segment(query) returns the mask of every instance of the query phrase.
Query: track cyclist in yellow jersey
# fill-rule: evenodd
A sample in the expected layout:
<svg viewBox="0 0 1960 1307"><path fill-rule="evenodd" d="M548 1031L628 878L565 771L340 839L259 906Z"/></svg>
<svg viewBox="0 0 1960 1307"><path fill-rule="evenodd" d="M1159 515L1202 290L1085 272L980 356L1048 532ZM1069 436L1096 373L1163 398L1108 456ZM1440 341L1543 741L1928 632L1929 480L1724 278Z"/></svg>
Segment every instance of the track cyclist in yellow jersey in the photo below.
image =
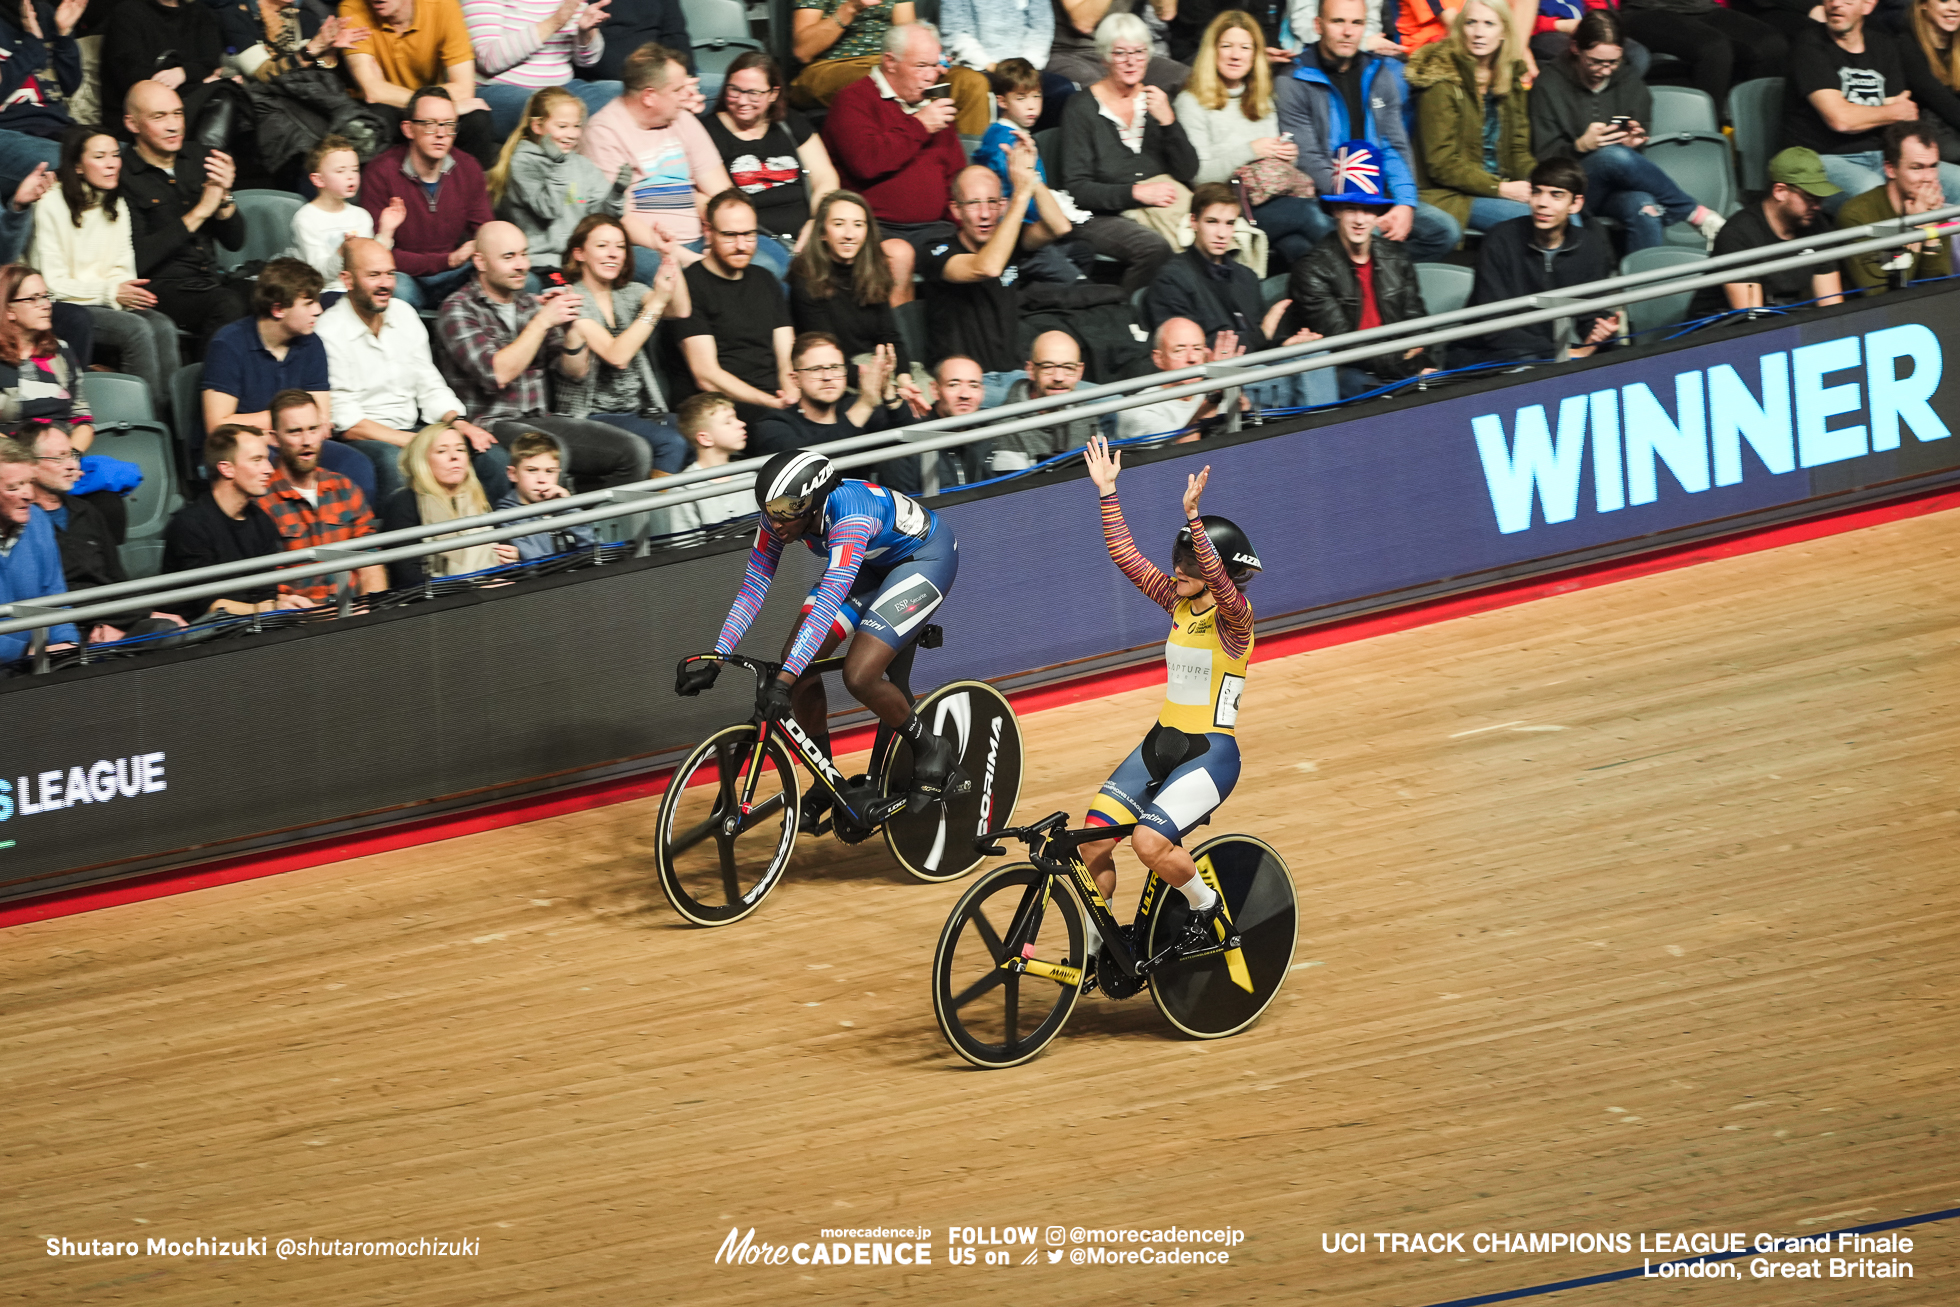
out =
<svg viewBox="0 0 1960 1307"><path fill-rule="evenodd" d="M1172 574L1166 575L1144 558L1128 532L1115 491L1121 456L1096 436L1085 449L1085 462L1098 491L1105 542L1113 562L1141 591L1172 615L1172 631L1166 645L1166 699L1155 726L1101 788L1087 818L1089 826L1137 824L1130 841L1137 856L1158 878L1181 891L1193 910L1189 928L1193 937L1210 933L1221 912L1219 895L1200 876L1182 838L1223 802L1237 782L1241 763L1234 729L1254 639L1252 610L1240 589L1262 567L1243 531L1221 516L1199 516L1199 502L1209 477L1209 466L1189 477L1182 501L1186 522L1174 545ZM1081 845L1081 854L1105 900L1115 893L1114 839ZM1093 939L1086 956L1097 956Z"/></svg>

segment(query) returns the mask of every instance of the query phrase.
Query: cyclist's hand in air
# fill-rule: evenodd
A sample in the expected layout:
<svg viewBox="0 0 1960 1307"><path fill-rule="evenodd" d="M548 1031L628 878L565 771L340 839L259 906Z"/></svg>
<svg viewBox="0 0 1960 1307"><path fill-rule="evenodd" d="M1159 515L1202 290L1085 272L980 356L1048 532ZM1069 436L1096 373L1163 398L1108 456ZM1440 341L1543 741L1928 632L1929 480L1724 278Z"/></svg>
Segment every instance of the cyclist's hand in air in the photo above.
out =
<svg viewBox="0 0 1960 1307"><path fill-rule="evenodd" d="M713 686L719 674L720 663L711 661L683 662L677 671L676 682L676 694L683 696L692 697Z"/></svg>
<svg viewBox="0 0 1960 1307"><path fill-rule="evenodd" d="M791 683L785 682L778 676L767 676L758 683L756 702L756 714L766 720L776 720L788 714L790 706Z"/></svg>
<svg viewBox="0 0 1960 1307"><path fill-rule="evenodd" d="M1106 437L1097 435L1090 438L1084 451L1085 463L1101 497L1106 497L1114 493L1115 485L1120 469L1120 451L1111 453Z"/></svg>
<svg viewBox="0 0 1960 1307"><path fill-rule="evenodd" d="M1199 501L1208 481L1209 469L1208 464L1197 474L1188 476L1186 489L1183 496L1183 507L1187 520L1199 518Z"/></svg>

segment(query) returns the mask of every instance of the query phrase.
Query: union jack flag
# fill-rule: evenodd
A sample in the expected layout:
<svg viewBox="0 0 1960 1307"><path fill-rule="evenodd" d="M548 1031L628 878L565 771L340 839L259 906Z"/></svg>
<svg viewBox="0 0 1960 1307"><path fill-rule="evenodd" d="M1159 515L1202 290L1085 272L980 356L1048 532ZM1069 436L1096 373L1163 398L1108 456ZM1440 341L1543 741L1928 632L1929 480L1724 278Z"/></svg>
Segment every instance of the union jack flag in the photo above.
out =
<svg viewBox="0 0 1960 1307"><path fill-rule="evenodd" d="M1365 147L1342 146L1336 153L1333 164L1333 177L1337 191L1355 190L1370 195L1381 195L1380 177L1381 169L1375 158L1373 150Z"/></svg>

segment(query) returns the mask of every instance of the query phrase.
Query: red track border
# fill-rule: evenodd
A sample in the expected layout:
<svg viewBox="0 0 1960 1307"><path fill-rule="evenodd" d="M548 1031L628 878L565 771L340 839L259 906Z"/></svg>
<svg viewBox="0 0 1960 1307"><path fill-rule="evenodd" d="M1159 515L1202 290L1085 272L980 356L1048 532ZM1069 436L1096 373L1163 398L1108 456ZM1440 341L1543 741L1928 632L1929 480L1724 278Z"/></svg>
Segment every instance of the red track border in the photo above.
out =
<svg viewBox="0 0 1960 1307"><path fill-rule="evenodd" d="M318 841L271 853L247 855L0 906L0 928L61 917L378 854L660 794L665 772L656 772L405 824L377 831ZM1599 563L1577 570L1263 639L1256 648L1255 662L1371 638L1640 577L1787 546L1960 507L1960 490L1947 490L1658 552L1628 561ZM1149 664L1009 695L1018 713L1026 714L1161 683L1162 668ZM834 746L839 755L870 746L872 728L863 727L838 735Z"/></svg>

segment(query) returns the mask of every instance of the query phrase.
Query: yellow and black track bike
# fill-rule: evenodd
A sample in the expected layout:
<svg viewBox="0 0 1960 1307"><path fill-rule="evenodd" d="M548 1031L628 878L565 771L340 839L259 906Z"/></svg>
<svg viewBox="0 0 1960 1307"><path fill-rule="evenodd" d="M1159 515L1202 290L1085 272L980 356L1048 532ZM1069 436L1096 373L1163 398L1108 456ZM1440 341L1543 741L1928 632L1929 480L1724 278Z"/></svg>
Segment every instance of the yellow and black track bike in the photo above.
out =
<svg viewBox="0 0 1960 1307"><path fill-rule="evenodd" d="M1266 1010L1289 973L1297 934L1297 900L1288 868L1275 849L1254 837L1237 834L1214 836L1191 851L1199 873L1225 901L1224 919L1199 933L1184 896L1152 874L1145 879L1134 924L1120 927L1079 855L1080 845L1130 834L1135 824L1065 830L1069 814L1058 811L1032 826L999 830L974 842L982 854L1005 854L998 841L1015 838L1028 845L1029 861L998 866L978 879L960 898L942 932L932 964L932 995L939 1026L960 1057L982 1068L1007 1068L1032 1060L1058 1034L1082 995L1094 987L1119 1000L1147 986L1158 1009L1181 1032L1199 1039L1221 1038L1244 1031ZM1093 920L1103 943L1095 959L1087 958L1085 921Z"/></svg>
<svg viewBox="0 0 1960 1307"><path fill-rule="evenodd" d="M927 729L957 745L956 770L971 780L965 791L916 807L908 805L913 762L910 742L882 722L876 733L867 774L846 779L826 752L788 715L766 722L759 718L725 727L708 736L677 768L664 794L658 818L655 858L662 890L676 911L693 925L732 925L756 911L783 876L802 822L794 758L800 760L832 801L831 813L809 833L833 832L846 844L857 844L881 830L891 854L910 875L925 882L951 881L967 874L985 860L973 843L995 823L1010 820L1022 785L1023 738L1012 708L997 689L979 680L954 681L915 701L908 681L916 649L942 645L942 629L929 623L891 662L885 676L902 691ZM710 653L683 659L681 667L709 659L744 668L759 680L777 675L781 664ZM842 655L811 663L810 672L842 671Z"/></svg>

